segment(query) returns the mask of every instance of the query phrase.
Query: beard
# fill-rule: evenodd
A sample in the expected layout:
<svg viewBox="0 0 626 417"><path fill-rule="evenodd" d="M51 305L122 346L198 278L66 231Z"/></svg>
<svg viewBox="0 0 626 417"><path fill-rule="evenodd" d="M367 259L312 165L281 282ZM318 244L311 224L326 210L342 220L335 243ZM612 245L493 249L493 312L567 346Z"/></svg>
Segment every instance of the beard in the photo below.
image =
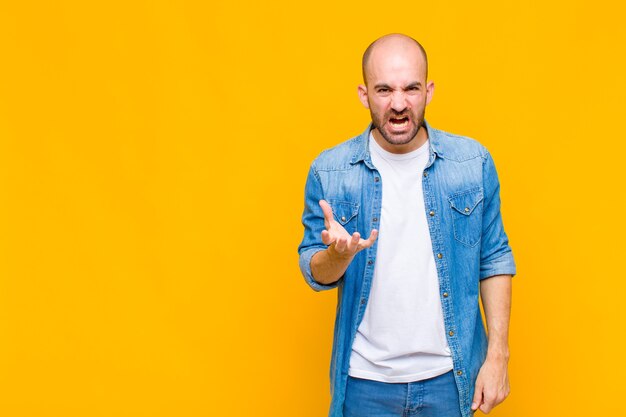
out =
<svg viewBox="0 0 626 417"><path fill-rule="evenodd" d="M396 145L402 145L410 143L416 136L420 128L422 127L425 113L425 108L422 109L421 114L414 115L410 113L400 113L392 112L385 114L383 118L372 112L370 107L371 118L373 126L379 131L382 136L389 144ZM410 127L407 132L400 133L392 132L387 128L391 117L398 118L407 117L409 122Z"/></svg>

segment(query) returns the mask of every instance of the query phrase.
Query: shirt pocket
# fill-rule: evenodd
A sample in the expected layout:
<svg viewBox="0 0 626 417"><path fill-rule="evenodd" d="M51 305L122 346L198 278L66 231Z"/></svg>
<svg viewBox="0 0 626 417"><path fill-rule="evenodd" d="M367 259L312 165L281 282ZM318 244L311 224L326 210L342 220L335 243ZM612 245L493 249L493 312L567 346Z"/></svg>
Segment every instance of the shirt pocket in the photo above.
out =
<svg viewBox="0 0 626 417"><path fill-rule="evenodd" d="M357 217L359 210L359 204L340 200L329 199L327 200L331 207L335 219L351 236L357 229Z"/></svg>
<svg viewBox="0 0 626 417"><path fill-rule="evenodd" d="M452 216L453 232L455 240L469 247L473 247L481 240L482 228L483 190L479 187L468 189L448 196Z"/></svg>

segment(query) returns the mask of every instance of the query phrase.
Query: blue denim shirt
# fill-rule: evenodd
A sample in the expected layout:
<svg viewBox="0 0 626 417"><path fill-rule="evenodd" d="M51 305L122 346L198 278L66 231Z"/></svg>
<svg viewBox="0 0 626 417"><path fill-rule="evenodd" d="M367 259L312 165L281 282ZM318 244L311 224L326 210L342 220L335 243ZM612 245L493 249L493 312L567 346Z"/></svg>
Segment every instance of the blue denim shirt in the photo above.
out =
<svg viewBox="0 0 626 417"><path fill-rule="evenodd" d="M504 228L500 211L499 181L493 160L486 148L473 139L434 129L425 121L429 139L429 159L423 172L423 190L425 209L437 270L446 337L450 348L463 417L473 416L471 405L476 377L487 353L487 337L479 306L479 281L492 276L503 274L516 275L516 267ZM312 163L306 181L303 217L304 236L298 248L300 269L308 285L315 291L337 289L337 306L330 369L331 394L330 417L343 417L343 406L352 344L368 302L376 258L377 244L356 254L344 275L336 282L326 285L316 282L311 273L310 260L315 253L328 247L321 241L321 232L325 229L323 213L318 203L322 198L329 202L336 220L351 234L358 230L365 239L373 228L378 229L381 215L382 178L370 158L368 143L372 122L362 134L322 152Z"/></svg>

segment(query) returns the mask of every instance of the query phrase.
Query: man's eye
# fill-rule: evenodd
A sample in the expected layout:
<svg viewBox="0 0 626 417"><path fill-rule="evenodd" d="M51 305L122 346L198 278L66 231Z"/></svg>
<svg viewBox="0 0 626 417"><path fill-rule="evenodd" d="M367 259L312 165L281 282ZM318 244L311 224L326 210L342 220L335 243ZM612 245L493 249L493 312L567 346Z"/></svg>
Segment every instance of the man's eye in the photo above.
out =
<svg viewBox="0 0 626 417"><path fill-rule="evenodd" d="M382 93L388 92L390 90L386 89L379 89L378 91Z"/></svg>

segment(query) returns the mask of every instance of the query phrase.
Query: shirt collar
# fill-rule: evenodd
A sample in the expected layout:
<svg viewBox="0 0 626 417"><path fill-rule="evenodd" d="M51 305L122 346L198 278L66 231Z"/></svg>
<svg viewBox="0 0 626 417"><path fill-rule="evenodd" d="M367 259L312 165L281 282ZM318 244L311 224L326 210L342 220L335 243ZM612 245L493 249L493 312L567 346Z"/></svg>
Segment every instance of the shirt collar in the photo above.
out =
<svg viewBox="0 0 626 417"><path fill-rule="evenodd" d="M373 167L370 156L369 149L369 138L370 132L374 127L372 122L370 122L366 129L357 137L355 153L354 153L350 162L352 165L363 160L368 166ZM427 131L429 140L429 150L430 156L428 165L432 164L435 154L440 157L443 156L441 152L439 139L435 131L425 119L423 123Z"/></svg>

